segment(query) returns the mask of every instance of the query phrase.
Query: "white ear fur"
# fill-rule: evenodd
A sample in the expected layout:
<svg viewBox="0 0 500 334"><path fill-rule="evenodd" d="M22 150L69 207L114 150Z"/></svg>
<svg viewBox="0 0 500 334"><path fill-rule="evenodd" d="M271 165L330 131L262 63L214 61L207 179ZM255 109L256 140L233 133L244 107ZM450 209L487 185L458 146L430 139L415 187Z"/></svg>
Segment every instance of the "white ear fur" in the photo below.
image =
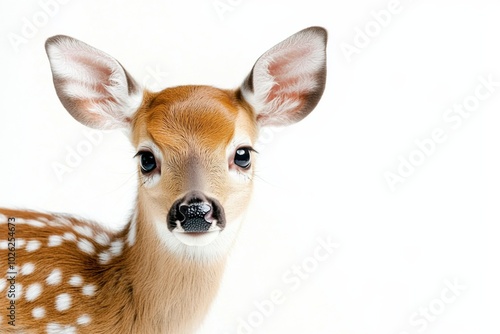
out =
<svg viewBox="0 0 500 334"><path fill-rule="evenodd" d="M287 125L301 120L311 112L319 101L324 90L326 78L326 49L327 33L325 29L320 27L310 27L291 36L266 52L258 59L250 73L240 88L243 98L253 107L257 122L261 125Z"/></svg>
<svg viewBox="0 0 500 334"><path fill-rule="evenodd" d="M118 62L107 54L71 37L60 35L49 38L45 44L46 50L50 63L55 87L58 96L64 106L73 117L81 123L92 128L103 129L127 128L133 115L142 103L143 93L139 86Z"/></svg>

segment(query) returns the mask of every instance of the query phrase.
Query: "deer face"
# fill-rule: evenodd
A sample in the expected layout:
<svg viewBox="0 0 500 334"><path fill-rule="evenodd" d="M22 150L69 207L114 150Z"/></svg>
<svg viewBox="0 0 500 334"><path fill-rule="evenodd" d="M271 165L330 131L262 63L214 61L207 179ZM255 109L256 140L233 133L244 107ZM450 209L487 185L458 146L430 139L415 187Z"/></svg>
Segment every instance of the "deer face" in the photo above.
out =
<svg viewBox="0 0 500 334"><path fill-rule="evenodd" d="M167 89L158 93L146 95L145 101L133 120L133 143L136 148L140 181L139 196L141 204L146 208L161 235L166 237L168 244L182 243L191 246L204 246L216 239L225 228L238 223L250 199L252 187L254 156L253 147L257 134L257 124L250 110L246 109L233 92L205 86L186 86Z"/></svg>
<svg viewBox="0 0 500 334"><path fill-rule="evenodd" d="M255 153L253 147L261 127L289 125L302 119L313 110L323 93L326 75L326 30L316 27L312 27L299 32L273 47L260 57L241 86L235 90L222 90L207 86L180 86L153 93L143 90L116 60L104 53L82 42L66 36L56 36L49 39L46 45L57 93L64 106L75 119L88 126L100 129L125 128L136 151L139 178L138 205L144 220L155 226L157 238L172 250L196 249L205 252L211 248L226 249L233 241L251 195Z"/></svg>

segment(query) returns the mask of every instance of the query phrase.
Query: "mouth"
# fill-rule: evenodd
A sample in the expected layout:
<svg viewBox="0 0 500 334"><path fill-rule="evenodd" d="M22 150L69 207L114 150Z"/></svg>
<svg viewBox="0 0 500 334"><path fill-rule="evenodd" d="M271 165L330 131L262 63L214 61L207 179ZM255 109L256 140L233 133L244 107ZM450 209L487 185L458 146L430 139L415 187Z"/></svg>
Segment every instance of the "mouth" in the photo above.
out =
<svg viewBox="0 0 500 334"><path fill-rule="evenodd" d="M173 234L179 241L188 246L205 246L209 244L214 241L222 230L219 228L213 228L208 231L204 232L190 232L182 231L177 228L172 231Z"/></svg>

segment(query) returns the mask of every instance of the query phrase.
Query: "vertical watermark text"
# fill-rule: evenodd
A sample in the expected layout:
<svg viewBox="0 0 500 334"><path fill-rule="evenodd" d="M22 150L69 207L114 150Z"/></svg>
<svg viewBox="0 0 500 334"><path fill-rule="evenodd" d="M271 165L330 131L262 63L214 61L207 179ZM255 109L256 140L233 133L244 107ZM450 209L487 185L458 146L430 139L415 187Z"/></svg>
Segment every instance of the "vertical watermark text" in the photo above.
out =
<svg viewBox="0 0 500 334"><path fill-rule="evenodd" d="M16 280L17 276L16 259L16 231L15 218L10 217L12 218L8 218L7 225L8 229L7 230L7 277L6 276L7 284L7 297L8 301L7 314L8 324L11 326L15 326L16 318Z"/></svg>

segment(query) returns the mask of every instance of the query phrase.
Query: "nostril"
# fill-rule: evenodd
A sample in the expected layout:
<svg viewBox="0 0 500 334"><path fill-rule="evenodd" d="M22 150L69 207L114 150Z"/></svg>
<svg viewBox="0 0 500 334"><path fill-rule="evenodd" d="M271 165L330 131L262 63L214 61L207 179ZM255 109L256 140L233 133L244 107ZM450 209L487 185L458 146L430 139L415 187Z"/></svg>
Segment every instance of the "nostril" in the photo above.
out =
<svg viewBox="0 0 500 334"><path fill-rule="evenodd" d="M216 219L217 218L214 218L213 214L213 210L211 210L207 212L204 216L204 220L209 223L213 223Z"/></svg>

